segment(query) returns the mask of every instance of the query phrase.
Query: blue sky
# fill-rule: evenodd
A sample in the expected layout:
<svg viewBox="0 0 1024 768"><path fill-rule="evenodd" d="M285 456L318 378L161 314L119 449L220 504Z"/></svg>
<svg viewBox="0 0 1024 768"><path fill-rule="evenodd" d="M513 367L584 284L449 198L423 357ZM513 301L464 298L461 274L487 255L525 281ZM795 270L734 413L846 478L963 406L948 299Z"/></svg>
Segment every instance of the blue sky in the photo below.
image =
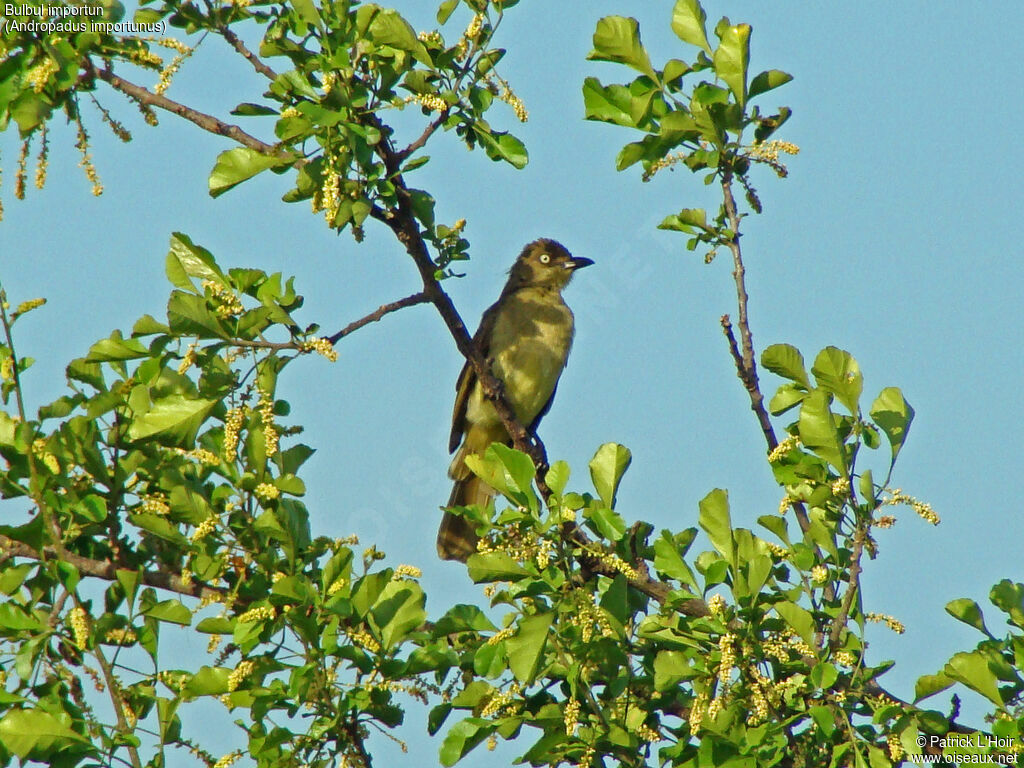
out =
<svg viewBox="0 0 1024 768"><path fill-rule="evenodd" d="M869 0L853 5L706 1L711 24L722 15L753 25L751 68L788 70L795 80L760 100L765 108L788 104L795 114L779 136L802 147L784 182L762 172L754 178L767 212L747 219L744 240L755 344L794 343L809 361L826 344L848 349L862 365L867 402L884 386L899 386L918 413L895 475L898 487L932 504L944 521L934 529L905 509L895 530L879 533L880 556L866 565L864 605L904 620L908 633L898 638L877 624L867 630L873 660L895 659L898 666L881 681L903 698L912 698L913 681L981 637L943 612L946 601L968 595L986 606L989 586L1003 578L1024 580L1020 552L1024 523L1016 484L1021 464L1022 301L1020 124L1020 3L1001 0L979 3ZM589 74L611 83L629 77L623 67L585 61L596 19L611 13L636 16L654 62L689 55L667 27L671 3L593 0L580 13L559 2L522 3L509 12L498 41L510 49L502 70L530 111L530 123L519 127L508 109L491 120L526 140L532 162L520 173L440 135L413 183L434 192L441 222L466 217L474 258L447 287L470 327L500 291L505 271L524 243L545 235L596 261L566 292L578 319L576 344L552 410L540 429L551 457L569 460L576 488L588 487L587 460L602 442L629 445L635 458L618 497L622 515L678 530L697 524L697 502L714 487L729 489L734 524L754 528L757 516L775 511L780 496L764 460L764 444L720 332L718 317L735 311L730 265L722 255L709 266L685 249L685 237L654 229L663 216L683 208L718 205L698 177L675 170L642 185L637 168L617 174L613 156L632 136L626 129L582 121L581 82ZM39 361L25 381L36 405L61 394L63 365L114 328L128 329L141 313L161 313L168 290L162 267L171 231L183 231L213 252L223 266L250 266L293 274L307 302L299 317L331 331L419 287L415 269L387 231L369 225L364 245L331 234L305 204L283 205L286 179L268 174L213 201L204 191L216 154L232 145L163 114L160 129L147 129L124 99L101 91L102 103L124 116L136 139L122 146L91 115L94 157L107 191L96 200L76 165L70 130L53 131L50 185L17 202L12 192L17 143L11 131L0 137L5 218L0 225L0 277L13 303L42 294L51 303L20 324L19 348ZM293 403L293 420L307 427L302 440L318 449L305 479L318 533L358 533L399 561L423 567L429 609L481 598L458 565L438 563L432 546L439 508L448 496L446 436L460 359L435 311L423 305L392 315L343 341L337 364L310 358L288 374L279 393ZM258 100L263 84L211 39L179 75L167 95L222 116L237 102ZM433 29L433 8L404 3L416 29ZM412 725L402 735L424 749L435 750ZM269 127L251 121L250 130L266 137ZM766 393L779 382L763 374Z"/></svg>

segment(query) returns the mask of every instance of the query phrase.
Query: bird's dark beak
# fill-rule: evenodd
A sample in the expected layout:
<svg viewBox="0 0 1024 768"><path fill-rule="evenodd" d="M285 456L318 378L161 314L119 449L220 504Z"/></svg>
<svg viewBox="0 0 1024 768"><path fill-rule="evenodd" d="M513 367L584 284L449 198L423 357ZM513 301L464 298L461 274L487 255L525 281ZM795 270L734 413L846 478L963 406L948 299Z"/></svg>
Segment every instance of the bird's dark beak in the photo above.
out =
<svg viewBox="0 0 1024 768"><path fill-rule="evenodd" d="M594 261L590 259L582 257L574 257L565 263L564 267L574 271L594 264Z"/></svg>

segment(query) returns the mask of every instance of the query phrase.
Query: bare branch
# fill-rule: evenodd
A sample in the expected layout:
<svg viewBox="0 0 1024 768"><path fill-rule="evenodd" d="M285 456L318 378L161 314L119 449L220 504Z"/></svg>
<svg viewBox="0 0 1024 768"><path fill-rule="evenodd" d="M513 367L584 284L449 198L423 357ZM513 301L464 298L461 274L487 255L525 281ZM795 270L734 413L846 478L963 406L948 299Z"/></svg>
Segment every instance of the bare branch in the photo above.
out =
<svg viewBox="0 0 1024 768"><path fill-rule="evenodd" d="M371 323L378 321L387 314L401 309L430 301L425 292L419 292L399 300L381 306L373 312L351 323L336 333L326 338L333 344L337 344L342 338Z"/></svg>
<svg viewBox="0 0 1024 768"><path fill-rule="evenodd" d="M255 70L260 74L271 80L277 79L277 73L268 66L252 52L230 28L225 25L218 26L218 31L225 40L252 65Z"/></svg>
<svg viewBox="0 0 1024 768"><path fill-rule="evenodd" d="M117 568L112 561L92 559L66 551L59 553L55 547L47 546L40 551L28 545L0 534L0 555L26 558L38 561L50 560L58 558L75 566L81 575L99 578L112 582L116 577ZM145 585L197 598L206 597L216 599L228 597L228 590L195 582L185 583L179 574L164 570L158 571L143 571L141 577Z"/></svg>
<svg viewBox="0 0 1024 768"><path fill-rule="evenodd" d="M291 160L298 164L303 160L277 146L266 143L249 134L236 125L226 123L213 116L206 114L123 79L115 74L109 69L97 69L90 60L83 63L89 74L109 84L114 88L146 105L160 108L192 122L205 131L230 138L242 145L271 157L278 157L283 160Z"/></svg>
<svg viewBox="0 0 1024 768"><path fill-rule="evenodd" d="M436 130L444 123L448 116L448 112L444 111L436 118L427 125L422 134L405 148L396 154L397 161L401 163L416 151L424 146Z"/></svg>

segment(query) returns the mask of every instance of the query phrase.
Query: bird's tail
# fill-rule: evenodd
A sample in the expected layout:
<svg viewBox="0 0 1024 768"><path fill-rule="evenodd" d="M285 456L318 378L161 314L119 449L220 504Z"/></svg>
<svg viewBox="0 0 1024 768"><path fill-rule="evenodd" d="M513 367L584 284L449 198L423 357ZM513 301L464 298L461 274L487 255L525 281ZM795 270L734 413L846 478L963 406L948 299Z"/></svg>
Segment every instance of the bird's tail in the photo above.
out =
<svg viewBox="0 0 1024 768"><path fill-rule="evenodd" d="M463 517L445 511L439 530L437 540L437 552L442 559L466 562L469 556L476 552L478 539L473 524ZM452 462L449 473L455 481L451 495L447 506L487 505L496 492L467 468L463 460L469 452L464 444Z"/></svg>

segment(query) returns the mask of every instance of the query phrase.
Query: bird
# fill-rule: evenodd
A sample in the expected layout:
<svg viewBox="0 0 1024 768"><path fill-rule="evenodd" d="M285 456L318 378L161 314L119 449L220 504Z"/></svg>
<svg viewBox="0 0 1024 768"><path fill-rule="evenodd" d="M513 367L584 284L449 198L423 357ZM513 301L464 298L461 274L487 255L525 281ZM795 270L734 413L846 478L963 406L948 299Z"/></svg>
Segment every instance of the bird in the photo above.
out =
<svg viewBox="0 0 1024 768"><path fill-rule="evenodd" d="M550 408L574 338L574 316L561 295L577 270L592 265L594 260L573 256L561 243L543 237L526 245L509 271L509 277L497 301L484 312L473 340L495 377L501 381L505 398L519 422L533 432ZM496 492L466 467L465 457L483 454L491 443L513 444L493 405L485 396L472 366L467 360L457 380L449 448L455 455L448 470L454 485L447 507L487 504ZM465 562L476 551L478 538L471 522L446 510L437 537L437 552L442 559Z"/></svg>

